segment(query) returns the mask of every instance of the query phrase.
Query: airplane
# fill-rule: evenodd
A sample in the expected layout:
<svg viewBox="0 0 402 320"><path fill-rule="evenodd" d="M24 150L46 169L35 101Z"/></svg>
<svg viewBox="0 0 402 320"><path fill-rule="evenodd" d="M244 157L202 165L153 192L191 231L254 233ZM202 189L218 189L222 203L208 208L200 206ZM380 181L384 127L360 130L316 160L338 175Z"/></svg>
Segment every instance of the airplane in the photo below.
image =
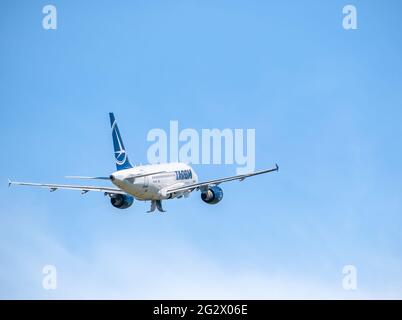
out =
<svg viewBox="0 0 402 320"><path fill-rule="evenodd" d="M116 171L107 176L92 177L88 176L67 176L66 178L80 179L107 180L111 182L115 187L109 187L63 184L46 184L26 182L20 182L8 180L9 186L13 185L39 187L46 188L53 192L59 189L76 190L80 190L83 195L91 191L103 192L105 196L109 196L112 206L119 209L124 209L128 208L133 204L134 200L145 201L151 201L151 207L148 213L153 212L157 209L160 212L165 212L162 206L162 200L172 199L185 197L186 198L194 191L200 191L202 201L208 204L218 204L223 198L223 190L218 186L222 183L237 180L242 181L250 177L272 172L279 170L278 164L273 168L250 173L202 182L198 182L198 176L192 167L185 163L170 163L133 166L130 162L123 143L118 126L113 113L109 113L116 167Z"/></svg>

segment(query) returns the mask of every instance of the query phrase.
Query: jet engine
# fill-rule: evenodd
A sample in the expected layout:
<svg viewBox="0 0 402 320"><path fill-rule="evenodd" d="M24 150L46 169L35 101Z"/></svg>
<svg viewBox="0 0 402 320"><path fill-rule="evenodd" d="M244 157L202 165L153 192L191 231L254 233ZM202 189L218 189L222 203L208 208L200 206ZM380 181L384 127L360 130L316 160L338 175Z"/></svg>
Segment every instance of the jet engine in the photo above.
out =
<svg viewBox="0 0 402 320"><path fill-rule="evenodd" d="M120 209L124 209L128 208L133 204L134 200L135 199L131 196L119 194L113 194L110 196L111 200L111 204L115 207Z"/></svg>
<svg viewBox="0 0 402 320"><path fill-rule="evenodd" d="M201 195L201 199L205 202L209 204L216 204L222 200L223 196L223 191L220 187L216 186L212 186L207 190L202 192Z"/></svg>

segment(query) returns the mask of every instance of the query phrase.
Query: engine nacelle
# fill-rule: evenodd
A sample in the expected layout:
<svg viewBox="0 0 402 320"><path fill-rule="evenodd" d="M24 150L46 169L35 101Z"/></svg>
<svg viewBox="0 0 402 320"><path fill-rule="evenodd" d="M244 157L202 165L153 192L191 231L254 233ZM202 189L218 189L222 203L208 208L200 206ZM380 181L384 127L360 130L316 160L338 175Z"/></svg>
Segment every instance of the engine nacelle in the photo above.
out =
<svg viewBox="0 0 402 320"><path fill-rule="evenodd" d="M220 187L216 186L212 186L214 187L211 187L207 190L201 193L201 199L205 202L209 204L216 204L222 200L223 196L223 191Z"/></svg>
<svg viewBox="0 0 402 320"><path fill-rule="evenodd" d="M134 200L135 199L131 196L119 194L114 194L110 196L111 198L111 203L115 208L124 209L128 208L129 207L133 204Z"/></svg>

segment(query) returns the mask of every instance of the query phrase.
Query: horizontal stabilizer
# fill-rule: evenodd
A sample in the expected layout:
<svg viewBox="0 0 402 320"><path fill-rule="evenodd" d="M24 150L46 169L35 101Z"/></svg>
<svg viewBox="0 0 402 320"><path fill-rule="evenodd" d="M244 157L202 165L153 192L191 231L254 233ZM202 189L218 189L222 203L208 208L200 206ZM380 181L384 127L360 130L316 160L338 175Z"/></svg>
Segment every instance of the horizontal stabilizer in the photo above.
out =
<svg viewBox="0 0 402 320"><path fill-rule="evenodd" d="M73 179L80 179L97 180L110 180L110 177L98 177L82 176L66 176L66 178Z"/></svg>

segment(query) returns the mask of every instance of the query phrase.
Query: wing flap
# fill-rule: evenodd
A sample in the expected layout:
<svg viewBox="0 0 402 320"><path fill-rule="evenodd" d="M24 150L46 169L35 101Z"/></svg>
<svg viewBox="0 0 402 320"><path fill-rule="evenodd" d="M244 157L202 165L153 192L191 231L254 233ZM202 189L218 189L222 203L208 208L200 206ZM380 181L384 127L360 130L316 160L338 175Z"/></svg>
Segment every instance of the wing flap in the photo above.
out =
<svg viewBox="0 0 402 320"><path fill-rule="evenodd" d="M108 187L88 186L73 185L61 184L45 184L25 182L10 181L9 179L9 186L13 185L26 186L38 187L43 188L47 188L52 192L53 192L59 189L70 190L79 190L84 194L90 191L105 192L103 193L112 194L126 194L126 192L125 192L120 189Z"/></svg>
<svg viewBox="0 0 402 320"><path fill-rule="evenodd" d="M275 168L270 169L266 170L257 171L252 173L240 175L218 179L203 182L185 186L185 187L174 188L166 190L166 194L168 195L174 193L186 191L194 191L194 189L202 189L207 188L212 185L218 185L221 183L237 180L242 181L250 177L267 173L268 173L280 170L279 169L278 165L276 164Z"/></svg>

